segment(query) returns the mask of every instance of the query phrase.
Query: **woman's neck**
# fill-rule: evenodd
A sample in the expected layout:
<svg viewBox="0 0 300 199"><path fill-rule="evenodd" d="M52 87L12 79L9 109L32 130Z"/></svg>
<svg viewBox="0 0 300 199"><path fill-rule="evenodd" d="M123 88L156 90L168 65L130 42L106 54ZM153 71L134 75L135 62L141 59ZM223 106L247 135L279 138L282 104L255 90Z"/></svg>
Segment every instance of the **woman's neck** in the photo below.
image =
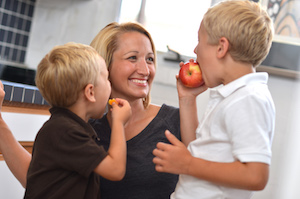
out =
<svg viewBox="0 0 300 199"><path fill-rule="evenodd" d="M131 107L132 114L130 118L127 123L128 124L133 123L140 118L141 118L146 111L146 109L143 105L143 101L140 99L141 100L129 101L128 101ZM110 126L111 124L111 111L109 110L107 115L107 119L108 119Z"/></svg>
<svg viewBox="0 0 300 199"><path fill-rule="evenodd" d="M125 126L125 134L126 140L128 140L136 136L137 135L154 119L158 112L160 108L159 106L150 105L146 108L144 107L143 102L142 100L138 100L133 102L129 102L131 106L132 114L131 118L129 120ZM109 111L107 115L107 118L110 125L110 127L112 123L111 112Z"/></svg>

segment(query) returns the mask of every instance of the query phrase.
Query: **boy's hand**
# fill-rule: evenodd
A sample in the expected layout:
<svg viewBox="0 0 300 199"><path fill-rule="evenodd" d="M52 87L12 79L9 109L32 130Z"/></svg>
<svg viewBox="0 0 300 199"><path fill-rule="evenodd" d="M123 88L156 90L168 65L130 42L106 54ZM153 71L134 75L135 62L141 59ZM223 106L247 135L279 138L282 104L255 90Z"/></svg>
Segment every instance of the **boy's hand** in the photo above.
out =
<svg viewBox="0 0 300 199"><path fill-rule="evenodd" d="M128 101L123 99L117 98L114 100L117 102L112 102L111 106L112 106L111 110L112 114L112 117L113 121L120 121L125 125L126 123L129 119L131 115L131 107L128 102Z"/></svg>
<svg viewBox="0 0 300 199"><path fill-rule="evenodd" d="M160 172L164 172L176 174L187 174L188 172L189 166L191 161L193 157L187 149L185 145L181 142L171 133L167 130L166 130L165 134L168 140L169 140L171 144L168 144L160 142L157 144L157 148L153 150L153 155L155 156L153 160L153 161L156 165L155 167L156 171Z"/></svg>
<svg viewBox="0 0 300 199"><path fill-rule="evenodd" d="M2 109L2 106L5 95L4 87L2 82L0 79L0 113Z"/></svg>
<svg viewBox="0 0 300 199"><path fill-rule="evenodd" d="M183 97L195 97L202 93L203 92L207 90L207 85L206 87L205 82L202 86L195 88L190 88L183 85L179 77L179 75L176 75L177 82L177 86L178 96L180 100ZM182 62L179 63L180 67L181 67L185 64ZM194 60L192 59L190 59L189 62L194 62Z"/></svg>

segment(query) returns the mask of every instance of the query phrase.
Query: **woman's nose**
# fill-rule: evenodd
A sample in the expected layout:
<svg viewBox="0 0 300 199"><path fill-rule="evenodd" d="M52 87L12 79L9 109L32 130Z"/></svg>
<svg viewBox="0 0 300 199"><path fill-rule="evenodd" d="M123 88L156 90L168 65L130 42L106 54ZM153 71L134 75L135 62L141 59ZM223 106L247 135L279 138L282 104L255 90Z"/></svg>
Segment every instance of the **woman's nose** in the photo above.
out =
<svg viewBox="0 0 300 199"><path fill-rule="evenodd" d="M146 61L147 60L142 60L138 63L138 67L137 71L138 73L143 75L145 76L149 76L150 72L148 65Z"/></svg>

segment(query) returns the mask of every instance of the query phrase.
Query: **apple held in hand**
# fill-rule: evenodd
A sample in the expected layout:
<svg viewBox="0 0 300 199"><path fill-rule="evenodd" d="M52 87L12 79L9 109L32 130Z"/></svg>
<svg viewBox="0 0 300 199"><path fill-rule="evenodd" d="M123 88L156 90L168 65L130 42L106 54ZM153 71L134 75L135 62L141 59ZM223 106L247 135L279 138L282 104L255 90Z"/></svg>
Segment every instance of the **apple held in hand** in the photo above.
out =
<svg viewBox="0 0 300 199"><path fill-rule="evenodd" d="M193 88L201 86L204 82L202 78L202 73L200 69L199 64L196 62L186 62L181 68L179 72L179 77L181 81L186 87L190 87Z"/></svg>

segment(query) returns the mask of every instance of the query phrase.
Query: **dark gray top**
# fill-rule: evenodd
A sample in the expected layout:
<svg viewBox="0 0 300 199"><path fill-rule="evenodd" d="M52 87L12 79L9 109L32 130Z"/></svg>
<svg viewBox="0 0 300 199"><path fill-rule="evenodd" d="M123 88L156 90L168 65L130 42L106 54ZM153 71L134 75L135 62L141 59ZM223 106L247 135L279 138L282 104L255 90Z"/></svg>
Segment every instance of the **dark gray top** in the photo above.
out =
<svg viewBox="0 0 300 199"><path fill-rule="evenodd" d="M162 142L169 143L165 135L165 130L169 130L180 140L180 129L179 110L180 109L163 104L157 115L148 125L145 129L136 136L127 141L127 160L126 175L122 181L114 182L101 178L100 182L101 194L101 199L146 199L169 199L170 194L174 191L178 179L178 175L156 172L154 163L152 161L154 156L153 156L152 152L158 142ZM109 145L111 130L105 115L102 119L90 121L96 131L100 139L99 144L103 145L106 150L108 149Z"/></svg>

